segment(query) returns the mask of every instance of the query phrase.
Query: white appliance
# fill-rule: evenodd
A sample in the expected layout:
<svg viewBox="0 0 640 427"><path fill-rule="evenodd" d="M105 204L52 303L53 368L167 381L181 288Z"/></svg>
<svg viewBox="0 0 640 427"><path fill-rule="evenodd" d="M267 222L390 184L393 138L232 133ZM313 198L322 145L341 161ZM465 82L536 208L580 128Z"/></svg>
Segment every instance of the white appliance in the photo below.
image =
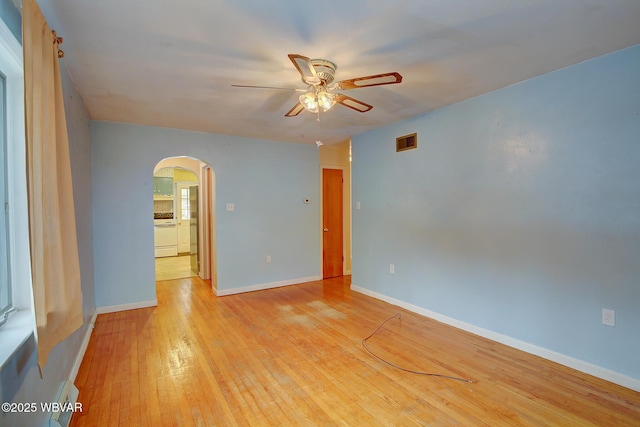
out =
<svg viewBox="0 0 640 427"><path fill-rule="evenodd" d="M177 228L176 223L172 220L154 220L155 257L160 257L177 256L178 253L177 246L178 241L177 236Z"/></svg>

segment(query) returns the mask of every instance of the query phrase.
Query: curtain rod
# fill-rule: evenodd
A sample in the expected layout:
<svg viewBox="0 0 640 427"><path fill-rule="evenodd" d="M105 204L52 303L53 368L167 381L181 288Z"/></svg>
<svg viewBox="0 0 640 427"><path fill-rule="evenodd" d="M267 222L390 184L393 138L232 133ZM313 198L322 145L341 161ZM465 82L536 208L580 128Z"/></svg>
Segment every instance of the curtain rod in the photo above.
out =
<svg viewBox="0 0 640 427"><path fill-rule="evenodd" d="M63 37L58 37L56 32L55 30L51 30L52 33L54 37L54 43L58 48L58 58L64 58L64 51L60 49L59 45L63 43L64 41ZM15 7L21 11L22 9L22 0L11 0Z"/></svg>
<svg viewBox="0 0 640 427"><path fill-rule="evenodd" d="M58 58L63 58L64 56L64 51L60 49L60 43L61 45L64 41L63 37L58 37L56 31L52 29L51 32L54 38L53 44L57 47L58 54Z"/></svg>

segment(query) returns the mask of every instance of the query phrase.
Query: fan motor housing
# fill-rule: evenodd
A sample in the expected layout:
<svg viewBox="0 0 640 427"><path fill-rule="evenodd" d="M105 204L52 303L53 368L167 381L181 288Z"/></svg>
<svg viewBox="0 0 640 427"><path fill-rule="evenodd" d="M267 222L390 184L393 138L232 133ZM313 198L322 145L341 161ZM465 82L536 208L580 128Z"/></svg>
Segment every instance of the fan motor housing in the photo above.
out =
<svg viewBox="0 0 640 427"><path fill-rule="evenodd" d="M330 61L323 59L310 59L311 62L317 75L321 79L324 84L329 84L334 81L335 72L337 68L336 64Z"/></svg>

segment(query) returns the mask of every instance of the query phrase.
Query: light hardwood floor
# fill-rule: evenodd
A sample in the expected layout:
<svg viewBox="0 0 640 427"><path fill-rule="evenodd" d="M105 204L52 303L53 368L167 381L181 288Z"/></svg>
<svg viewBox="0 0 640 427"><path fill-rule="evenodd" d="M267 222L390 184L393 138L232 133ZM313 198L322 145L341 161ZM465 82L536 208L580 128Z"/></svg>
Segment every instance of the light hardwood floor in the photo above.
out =
<svg viewBox="0 0 640 427"><path fill-rule="evenodd" d="M195 275L191 269L190 259L190 255L181 255L179 256L155 258L156 277L156 281L171 280L191 277Z"/></svg>
<svg viewBox="0 0 640 427"><path fill-rule="evenodd" d="M71 426L303 426L452 425L611 426L640 425L640 393L633 391L445 325L350 290L348 277L217 298L212 294L209 283L195 278L157 282L158 307L99 315L76 381L84 411L74 415ZM361 341L395 313L401 313L401 319L392 319L367 343L376 352L402 367L473 379L472 383L407 373L383 364L364 350Z"/></svg>

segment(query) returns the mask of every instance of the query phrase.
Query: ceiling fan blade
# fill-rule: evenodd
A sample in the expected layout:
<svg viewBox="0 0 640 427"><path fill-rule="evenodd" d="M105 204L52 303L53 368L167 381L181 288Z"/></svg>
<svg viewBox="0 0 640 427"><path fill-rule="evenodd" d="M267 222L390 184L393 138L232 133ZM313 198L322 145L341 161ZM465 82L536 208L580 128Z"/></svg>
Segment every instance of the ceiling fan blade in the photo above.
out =
<svg viewBox="0 0 640 427"><path fill-rule="evenodd" d="M304 108L300 102L299 102L285 114L285 117L293 117L299 115L304 109Z"/></svg>
<svg viewBox="0 0 640 427"><path fill-rule="evenodd" d="M318 76L309 58L301 55L295 54L289 54L288 56L302 77L303 82L310 84L320 84L321 80Z"/></svg>
<svg viewBox="0 0 640 427"><path fill-rule="evenodd" d="M372 110L373 106L358 100L350 97L343 94L334 94L334 100L338 103L342 105L362 113Z"/></svg>
<svg viewBox="0 0 640 427"><path fill-rule="evenodd" d="M368 76L355 78L341 81L335 84L336 89L346 90L351 89L374 86L401 83L402 77L399 73L395 72L387 73Z"/></svg>
<svg viewBox="0 0 640 427"><path fill-rule="evenodd" d="M234 87L243 88L250 88L265 89L286 90L293 91L306 92L306 89L292 88L277 87L265 86L244 85L237 85L233 84L230 86Z"/></svg>

